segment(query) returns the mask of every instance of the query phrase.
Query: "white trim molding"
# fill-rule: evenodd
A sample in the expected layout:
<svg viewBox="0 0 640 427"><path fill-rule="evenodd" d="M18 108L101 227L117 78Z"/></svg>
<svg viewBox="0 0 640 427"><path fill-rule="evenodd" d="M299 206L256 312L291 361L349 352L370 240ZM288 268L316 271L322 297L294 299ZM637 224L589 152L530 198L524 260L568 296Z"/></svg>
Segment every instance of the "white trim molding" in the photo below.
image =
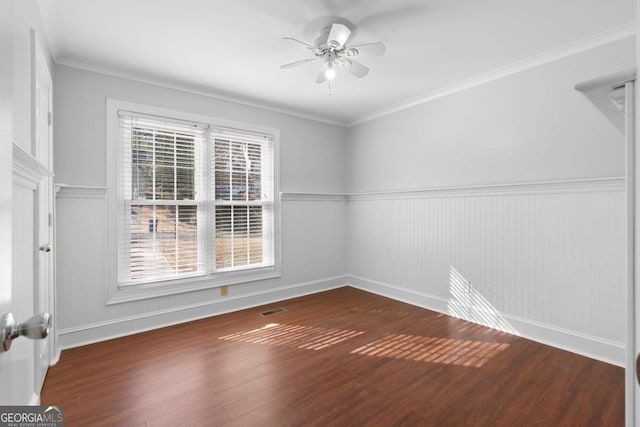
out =
<svg viewBox="0 0 640 427"><path fill-rule="evenodd" d="M406 189L398 189L383 191L355 193L323 193L301 192L280 192L280 201L353 201L360 200L395 199L478 195L495 194L529 194L564 193L586 191L622 191L625 184L625 177L604 177L600 178L553 181L500 184L493 184L469 186L437 187ZM56 191L61 198L102 198L106 195L107 187L99 186L56 184Z"/></svg>
<svg viewBox="0 0 640 427"><path fill-rule="evenodd" d="M57 197L62 198L87 199L102 199L106 196L107 188L102 186L89 186L77 185L59 184L55 184L55 188Z"/></svg>
<svg viewBox="0 0 640 427"><path fill-rule="evenodd" d="M109 320L59 330L59 348L67 349L143 332L173 325L279 302L284 300L338 288L345 286L347 280L346 276L336 276L251 293L225 297L167 309L127 316Z"/></svg>
<svg viewBox="0 0 640 427"><path fill-rule="evenodd" d="M30 154L25 151L14 141L13 144L13 177L14 183L23 186L32 190L36 190L37 186L43 178L52 176L50 171Z"/></svg>
<svg viewBox="0 0 640 427"><path fill-rule="evenodd" d="M318 193L286 192L281 193L281 200L284 201L348 201L348 194L328 193Z"/></svg>
<svg viewBox="0 0 640 427"><path fill-rule="evenodd" d="M542 323L506 314L500 313L500 317L512 330L507 332L524 338L618 366L624 367L625 357L625 347L623 343L615 342ZM459 318L461 317L451 310L452 301L450 300L377 281L355 276L349 276L349 286L403 302L450 316ZM477 322L473 322L488 327L492 326ZM474 309L474 307L464 307L468 309ZM472 321L468 318L463 320Z"/></svg>
<svg viewBox="0 0 640 427"><path fill-rule="evenodd" d="M500 195L527 194L550 194L584 192L623 191L625 183L625 177L602 177L604 178L583 179L537 182L530 182L503 184L493 184L469 186L420 188L412 189L403 189L373 192L353 193L348 196L348 201L369 200L411 199L437 197L478 196L502 194Z"/></svg>

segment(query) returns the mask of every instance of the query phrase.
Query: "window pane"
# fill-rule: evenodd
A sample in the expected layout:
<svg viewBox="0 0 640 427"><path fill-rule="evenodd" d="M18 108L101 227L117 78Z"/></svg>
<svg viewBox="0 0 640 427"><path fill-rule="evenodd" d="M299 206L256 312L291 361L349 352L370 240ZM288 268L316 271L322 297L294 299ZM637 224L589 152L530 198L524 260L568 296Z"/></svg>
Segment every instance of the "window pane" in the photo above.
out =
<svg viewBox="0 0 640 427"><path fill-rule="evenodd" d="M253 264L262 263L263 259L262 248L263 250L263 231L262 227L263 223L262 212L262 207L258 206L249 206L248 240L249 264Z"/></svg>
<svg viewBox="0 0 640 427"><path fill-rule="evenodd" d="M153 179L153 132L148 129L141 129L137 128L133 130L132 137L131 161L132 163L132 178L131 187L133 199L149 199L153 197L153 191L152 187Z"/></svg>
<svg viewBox="0 0 640 427"><path fill-rule="evenodd" d="M132 169L132 178L131 187L133 200L195 200L195 136L181 133L148 128L134 128L132 134L132 149L131 153Z"/></svg>
<svg viewBox="0 0 640 427"><path fill-rule="evenodd" d="M249 184L248 189L248 200L262 200L262 188L261 186L262 180L260 175L252 174L248 174L248 181Z"/></svg>
<svg viewBox="0 0 640 427"><path fill-rule="evenodd" d="M231 177L230 173L231 169L230 152L230 142L227 140L216 139L214 149L215 189L215 200L229 200L231 196Z"/></svg>
<svg viewBox="0 0 640 427"><path fill-rule="evenodd" d="M215 200L229 200L231 196L231 174L226 171L219 171L215 170Z"/></svg>
<svg viewBox="0 0 640 427"><path fill-rule="evenodd" d="M215 139L215 160L214 164L215 172L215 200L232 200L241 201L262 199L262 177L261 173L262 163L262 148L260 144L220 139Z"/></svg>
<svg viewBox="0 0 640 427"><path fill-rule="evenodd" d="M262 253L263 242L262 225L262 206L217 206L215 215L216 223L216 268L221 269L245 266L262 263L263 258Z"/></svg>
<svg viewBox="0 0 640 427"><path fill-rule="evenodd" d="M176 162L178 166L188 168L195 168L195 152L194 148L195 142L193 136L177 134L176 141Z"/></svg>
<svg viewBox="0 0 640 427"><path fill-rule="evenodd" d="M131 235L130 248L131 254L130 271L132 280L139 280L169 276L198 271L197 226L197 206L144 206L134 205L131 209Z"/></svg>
<svg viewBox="0 0 640 427"><path fill-rule="evenodd" d="M195 173L195 169L193 168L178 167L176 170L176 178L177 200L195 200L195 184L194 179Z"/></svg>
<svg viewBox="0 0 640 427"><path fill-rule="evenodd" d="M231 142L231 166L233 171L241 172L245 172L247 168L247 149L246 144L238 142Z"/></svg>
<svg viewBox="0 0 640 427"><path fill-rule="evenodd" d="M240 172L233 172L231 175L231 190L232 200L247 200L247 187L246 183L247 177L246 173Z"/></svg>
<svg viewBox="0 0 640 427"><path fill-rule="evenodd" d="M156 166L155 171L155 200L175 200L174 183L175 185L174 167Z"/></svg>

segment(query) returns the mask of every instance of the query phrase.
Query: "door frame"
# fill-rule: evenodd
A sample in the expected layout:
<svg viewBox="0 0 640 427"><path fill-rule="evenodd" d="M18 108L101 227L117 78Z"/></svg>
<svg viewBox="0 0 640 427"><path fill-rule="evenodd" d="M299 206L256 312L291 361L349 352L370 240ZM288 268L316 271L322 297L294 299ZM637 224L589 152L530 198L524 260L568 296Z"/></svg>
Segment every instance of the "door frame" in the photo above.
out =
<svg viewBox="0 0 640 427"><path fill-rule="evenodd" d="M629 81L624 85L625 95L624 104L625 114L626 188L627 210L626 214L627 230L627 239L626 243L627 255L626 330L625 402L626 426L640 426L640 416L638 409L640 402L640 391L636 369L636 359L638 352L639 313L640 305L639 301L640 293L638 282L640 275L640 248L638 244L640 236L640 227L638 227L637 215L640 211L640 177L637 173L637 166L640 160L640 152L636 133L635 124L638 119L638 90L636 81Z"/></svg>

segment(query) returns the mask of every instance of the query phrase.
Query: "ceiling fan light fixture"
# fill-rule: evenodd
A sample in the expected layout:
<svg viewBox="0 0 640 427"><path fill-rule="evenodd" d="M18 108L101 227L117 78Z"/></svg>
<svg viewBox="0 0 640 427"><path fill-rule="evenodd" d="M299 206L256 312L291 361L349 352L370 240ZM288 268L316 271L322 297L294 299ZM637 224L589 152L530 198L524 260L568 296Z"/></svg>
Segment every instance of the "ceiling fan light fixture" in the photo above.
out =
<svg viewBox="0 0 640 427"><path fill-rule="evenodd" d="M334 69L333 65L329 65L325 72L325 76L327 79L328 80L332 80L335 78L336 74L335 67Z"/></svg>
<svg viewBox="0 0 640 427"><path fill-rule="evenodd" d="M382 42L376 42L354 45L346 45L352 32L346 25L335 23L330 27L325 27L320 35L312 45L290 37L285 38L303 45L312 51L314 58L296 61L291 63L282 65L281 69L293 68L310 62L321 61L322 65L314 81L318 84L333 80L336 76L338 67L357 78L362 78L368 75L370 69L358 61L361 57L380 56L384 54L386 49Z"/></svg>

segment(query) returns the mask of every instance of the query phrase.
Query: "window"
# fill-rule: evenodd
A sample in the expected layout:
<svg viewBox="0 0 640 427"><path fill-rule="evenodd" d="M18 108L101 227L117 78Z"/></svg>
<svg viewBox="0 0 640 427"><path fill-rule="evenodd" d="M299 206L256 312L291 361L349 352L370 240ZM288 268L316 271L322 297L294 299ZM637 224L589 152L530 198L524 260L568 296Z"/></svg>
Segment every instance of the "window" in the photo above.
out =
<svg viewBox="0 0 640 427"><path fill-rule="evenodd" d="M194 282L197 288L263 278L265 273L276 272L277 258L274 143L274 134L220 125L213 121L195 120L150 114L143 107L136 111L112 105L110 109L117 117L118 150L117 181L117 283L119 289L140 287L169 286L191 290L193 286L181 286Z"/></svg>

